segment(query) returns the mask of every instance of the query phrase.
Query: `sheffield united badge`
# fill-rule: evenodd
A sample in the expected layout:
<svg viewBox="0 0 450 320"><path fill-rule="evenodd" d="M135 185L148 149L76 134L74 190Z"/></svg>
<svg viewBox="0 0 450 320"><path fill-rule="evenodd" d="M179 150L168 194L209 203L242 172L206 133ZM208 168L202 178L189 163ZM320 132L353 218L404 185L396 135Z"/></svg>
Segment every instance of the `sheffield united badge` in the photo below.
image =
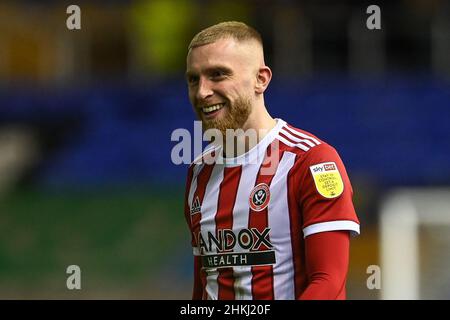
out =
<svg viewBox="0 0 450 320"><path fill-rule="evenodd" d="M265 209L268 205L270 200L270 193L269 186L265 183L261 183L254 187L250 195L249 200L249 204L252 210L257 211L261 211Z"/></svg>

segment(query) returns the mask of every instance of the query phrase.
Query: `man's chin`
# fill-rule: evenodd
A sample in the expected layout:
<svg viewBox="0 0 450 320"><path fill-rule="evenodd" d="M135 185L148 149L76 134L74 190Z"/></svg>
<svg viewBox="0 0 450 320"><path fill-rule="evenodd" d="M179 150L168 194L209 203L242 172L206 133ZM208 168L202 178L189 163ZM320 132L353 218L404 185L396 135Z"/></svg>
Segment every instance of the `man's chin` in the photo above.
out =
<svg viewBox="0 0 450 320"><path fill-rule="evenodd" d="M217 130L222 131L226 125L224 121L221 119L206 119L202 118L201 120L202 122L202 126L204 131L211 129L212 130L216 129Z"/></svg>
<svg viewBox="0 0 450 320"><path fill-rule="evenodd" d="M226 131L226 128L225 128L222 126L215 124L202 122L203 131L218 131L222 133L223 135Z"/></svg>

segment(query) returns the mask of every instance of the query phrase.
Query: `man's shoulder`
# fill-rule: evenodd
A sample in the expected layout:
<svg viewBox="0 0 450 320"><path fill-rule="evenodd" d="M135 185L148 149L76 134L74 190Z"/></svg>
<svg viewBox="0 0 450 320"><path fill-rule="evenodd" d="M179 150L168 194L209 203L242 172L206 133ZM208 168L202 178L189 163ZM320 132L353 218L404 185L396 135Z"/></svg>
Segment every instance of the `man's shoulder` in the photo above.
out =
<svg viewBox="0 0 450 320"><path fill-rule="evenodd" d="M288 137L290 142L297 142L296 148L292 148L289 150L298 153L295 162L301 167L307 168L312 165L323 163L341 161L339 154L335 147L325 140L306 130L294 126L290 124L286 123L280 133L281 136L288 133L292 135Z"/></svg>
<svg viewBox="0 0 450 320"><path fill-rule="evenodd" d="M296 134L301 137L314 141L317 144L326 143L325 141L320 138L316 135L308 131L290 123L286 122L284 128L285 129L286 129L290 132Z"/></svg>
<svg viewBox="0 0 450 320"><path fill-rule="evenodd" d="M277 138L287 146L290 147L291 151L296 151L302 154L311 152L314 149L318 147L323 145L328 146L328 143L323 140L312 133L306 130L300 128L289 123L285 122L280 130Z"/></svg>
<svg viewBox="0 0 450 320"><path fill-rule="evenodd" d="M297 161L303 161L307 158L314 158L337 153L336 149L330 144L326 141L314 134L309 131L300 128L292 124L286 123L280 131L279 136L279 140L291 147L289 150L301 156L297 157Z"/></svg>

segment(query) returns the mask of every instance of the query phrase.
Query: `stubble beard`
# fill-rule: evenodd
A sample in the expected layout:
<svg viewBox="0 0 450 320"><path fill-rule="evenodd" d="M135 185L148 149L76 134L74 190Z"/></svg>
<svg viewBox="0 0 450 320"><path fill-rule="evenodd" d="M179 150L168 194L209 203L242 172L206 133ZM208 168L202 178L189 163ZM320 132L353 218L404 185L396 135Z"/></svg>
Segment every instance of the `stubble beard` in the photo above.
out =
<svg viewBox="0 0 450 320"><path fill-rule="evenodd" d="M202 121L203 129L205 131L210 129L214 129L220 131L224 140L226 137L226 130L229 129L235 130L242 129L248 118L251 112L251 102L250 98L244 97L240 97L233 103L228 103L224 108L225 114L218 119L205 120L200 114L199 116Z"/></svg>

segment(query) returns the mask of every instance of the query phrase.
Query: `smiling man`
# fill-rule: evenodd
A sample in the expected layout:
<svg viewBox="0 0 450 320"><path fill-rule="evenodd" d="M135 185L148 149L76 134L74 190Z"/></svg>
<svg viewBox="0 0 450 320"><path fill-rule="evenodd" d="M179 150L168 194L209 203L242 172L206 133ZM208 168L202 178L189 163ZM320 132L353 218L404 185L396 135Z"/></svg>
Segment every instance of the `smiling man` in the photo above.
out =
<svg viewBox="0 0 450 320"><path fill-rule="evenodd" d="M343 163L334 148L308 132L295 128L281 119L274 119L265 108L264 95L272 76L272 70L265 64L262 39L257 31L241 22L223 22L203 30L192 39L188 49L186 75L190 100L198 117L202 122L204 130L218 130L225 140L206 149L201 158L189 166L185 199L185 216L191 233L194 258L194 276L193 299L346 299L345 285L348 268L350 233L359 233L359 222L352 203L352 188ZM241 134L231 135L238 148L227 148L226 141L230 139L229 132L255 132L256 139L251 141ZM200 161L212 156L213 162Z"/></svg>

